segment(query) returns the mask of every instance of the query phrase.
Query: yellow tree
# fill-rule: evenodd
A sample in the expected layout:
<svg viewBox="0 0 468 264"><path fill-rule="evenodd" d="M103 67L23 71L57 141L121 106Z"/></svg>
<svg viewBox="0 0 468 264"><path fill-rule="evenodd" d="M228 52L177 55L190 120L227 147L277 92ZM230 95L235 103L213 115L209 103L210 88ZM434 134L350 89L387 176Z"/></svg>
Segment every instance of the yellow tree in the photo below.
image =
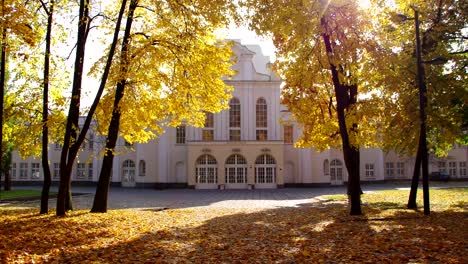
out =
<svg viewBox="0 0 468 264"><path fill-rule="evenodd" d="M220 0L216 1L177 1L131 0L129 5L125 30L116 65L111 70L106 94L102 99L96 115L100 127L104 128L101 132L107 136L104 158L93 206L91 212L107 212L107 197L116 142L119 135L129 142L144 142L156 138L166 126L174 126L184 122L189 125L202 126L205 116L205 111L216 112L226 109L231 89L222 81L222 77L228 77L233 74L230 68L233 62L229 43L217 41L213 33L215 29L229 24L229 14L236 9L229 1Z"/></svg>
<svg viewBox="0 0 468 264"><path fill-rule="evenodd" d="M275 67L285 82L282 93L283 102L289 109L294 117L302 126L302 135L296 145L302 147L314 147L319 150L342 147L348 175L348 192L350 204L350 214L356 215L361 214L360 197L359 148L376 144L379 125L377 121L379 116L378 99L373 90L375 86L371 77L377 70L380 63L378 59L379 49L372 32L373 27L366 10L362 10L356 1L330 0L331 1L319 0L257 1L244 1L250 12L250 25L257 33L271 36L276 47L278 60Z"/></svg>
<svg viewBox="0 0 468 264"><path fill-rule="evenodd" d="M416 194L421 166L423 162L423 174L427 175L427 156L426 143L428 150L438 156L446 155L454 142L463 138L466 127L466 116L468 96L466 85L467 46L466 25L466 11L467 4L463 1L448 1L442 0L420 1L406 1L402 0L390 6L381 5L382 11L373 19L382 25L381 38L384 39L388 50L387 67L380 76L385 89L381 89L385 110L388 114L380 121L385 124L385 133L382 138L383 148L394 150L398 153L414 155L417 149L416 159L410 196L408 203L408 208L416 208ZM423 88L428 90L422 92L422 105L418 99L418 81L419 76ZM425 190L425 213L429 214L429 203L428 186ZM418 30L421 44L416 48L418 38L415 34ZM423 120L418 112L422 109L425 115ZM417 50L420 49L420 61L418 62ZM427 143L425 136L423 129L427 131ZM417 23L407 23L408 19ZM395 134L402 135L395 138Z"/></svg>

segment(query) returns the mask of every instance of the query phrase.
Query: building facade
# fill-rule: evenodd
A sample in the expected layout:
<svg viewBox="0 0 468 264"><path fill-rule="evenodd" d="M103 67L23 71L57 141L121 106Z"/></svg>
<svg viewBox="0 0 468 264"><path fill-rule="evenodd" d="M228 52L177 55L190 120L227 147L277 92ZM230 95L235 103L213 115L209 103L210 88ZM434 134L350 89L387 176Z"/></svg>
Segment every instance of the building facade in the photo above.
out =
<svg viewBox="0 0 468 264"><path fill-rule="evenodd" d="M297 123L279 122L288 115L288 111L280 102L281 80L269 70L269 58L262 54L259 46L236 43L233 48L238 60L233 67L238 73L234 78L225 82L234 87L233 96L229 103L229 109L217 114L208 113L204 128L197 128L183 125L176 128L169 128L156 140L143 144L130 145L120 138L117 150L119 155L115 156L112 177L112 184L127 187L187 187L203 189L227 189L276 188L286 186L313 186L340 185L347 181L347 175L341 151L333 149L317 153L314 149L304 149L294 148L293 143L300 134ZM393 153L386 153L379 149L361 149L361 180L368 181L401 180L411 178L414 165L414 157L401 157ZM72 178L73 182L97 183L102 161L101 154L105 139L94 134L90 131L75 164ZM467 171L468 150L467 146L456 146L445 159L431 158L430 171L446 171L454 178L468 178ZM11 173L13 184L37 182L43 179L40 159L33 157L23 160L14 151ZM49 149L50 163L53 180L58 182L61 145L53 143Z"/></svg>

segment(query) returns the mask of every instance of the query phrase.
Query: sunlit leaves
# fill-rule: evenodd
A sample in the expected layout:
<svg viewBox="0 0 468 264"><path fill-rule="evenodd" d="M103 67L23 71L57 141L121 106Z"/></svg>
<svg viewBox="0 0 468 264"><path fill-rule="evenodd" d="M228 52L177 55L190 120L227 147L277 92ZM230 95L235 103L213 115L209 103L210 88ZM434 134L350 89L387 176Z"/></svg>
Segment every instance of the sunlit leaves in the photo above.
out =
<svg viewBox="0 0 468 264"><path fill-rule="evenodd" d="M101 101L96 115L101 133L105 134L105 130L108 126L114 100L114 87L123 78L126 82L125 94L119 106L119 110L122 114L119 133L129 142L145 142L155 138L162 133L165 126L175 126L184 122L189 125L202 126L205 118L204 111L217 112L227 108L231 88L225 85L222 78L229 78L233 73L230 68L233 62L230 47L231 43L217 40L213 34L216 28L225 26L232 4L225 1L218 1L219 5L209 12L211 5L204 1L187 2L157 1L142 1L136 12L129 49L129 58L125 63L125 72L115 63L109 77L106 94ZM100 64L96 64L92 71L98 71Z"/></svg>
<svg viewBox="0 0 468 264"><path fill-rule="evenodd" d="M467 224L466 218L468 194L466 189L442 189L430 191L433 211L429 217L406 209L404 203L408 191L389 191L366 193L362 196L365 216L347 216L343 209L346 203L337 197L333 200L323 199L319 203L314 199L295 208L243 209L204 207L158 211L152 208L112 210L105 214L91 214L84 211L71 212L67 218L58 218L49 214L41 216L29 209L0 208L0 257L7 262L25 263L38 262L82 263L95 261L108 263L163 262L218 263L223 260L231 262L298 263L331 263L335 262L358 263L421 263L430 262L453 263L465 263L466 234Z"/></svg>

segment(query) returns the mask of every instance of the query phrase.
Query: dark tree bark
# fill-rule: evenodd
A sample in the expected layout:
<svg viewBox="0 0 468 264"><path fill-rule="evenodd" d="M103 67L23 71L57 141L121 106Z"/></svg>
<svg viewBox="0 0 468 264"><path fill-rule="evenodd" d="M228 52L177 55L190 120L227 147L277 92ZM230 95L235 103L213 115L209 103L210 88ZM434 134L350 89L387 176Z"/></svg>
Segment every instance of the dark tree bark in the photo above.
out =
<svg viewBox="0 0 468 264"><path fill-rule="evenodd" d="M360 197L361 193L360 180L360 175L359 171L360 167L360 155L359 148L354 146L350 143L348 129L346 122L345 112L351 108L357 101L357 93L358 89L356 84L348 85L340 83L337 66L331 62L329 62L332 75L332 79L335 90L335 95L337 103L337 113L339 126L339 130L342 141L343 152L345 163L348 173L348 189L347 191L350 203L350 215L362 215ZM325 31L322 35L328 56L332 56L334 51L333 50L329 34L326 20L322 17L321 24ZM357 124L352 124L351 129L354 133L357 132Z"/></svg>
<svg viewBox="0 0 468 264"><path fill-rule="evenodd" d="M6 41L7 33L5 28L1 28L1 41L0 46L1 44L0 58L1 62L0 69L0 119L0 152L3 152L3 123L4 101L5 82L6 66ZM4 5L4 0L2 0L1 5L2 3L2 10L5 10ZM2 163L1 157L0 159L0 168L2 168ZM5 179L5 188L7 185L6 180L6 176ZM0 153L0 157L3 156L3 153ZM0 174L4 172L0 171Z"/></svg>
<svg viewBox="0 0 468 264"><path fill-rule="evenodd" d="M138 0L131 0L130 2L126 25L121 52L122 54L120 64L120 69L123 77L117 84L115 97L111 121L108 129L108 133L106 143L106 152L103 161L97 188L95 195L91 212L99 212L103 213L107 212L107 203L109 187L110 183L111 171L113 164L114 152L118 136L121 112L120 113L119 104L124 95L126 80L125 78L126 72L128 53L128 48L130 40L130 35L134 12L138 4Z"/></svg>
<svg viewBox="0 0 468 264"><path fill-rule="evenodd" d="M46 43L44 61L44 79L43 102L42 123L43 121L42 134L42 163L44 175L44 179L42 191L41 196L41 203L40 214L48 214L48 208L49 192L52 180L49 163L48 152L48 148L49 142L48 138L49 134L48 129L48 114L49 102L48 98L49 92L49 82L50 60L50 54L51 38L53 18L54 6L54 0L50 0L50 7L48 8L43 4L43 8L48 16L46 38Z"/></svg>
<svg viewBox="0 0 468 264"><path fill-rule="evenodd" d="M418 147L413 174L411 185L410 193L407 205L408 210L409 209L417 209L417 205L416 201L417 195L417 191L420 177L421 161L421 148L419 145L423 143L421 143L421 139L420 137Z"/></svg>
<svg viewBox="0 0 468 264"><path fill-rule="evenodd" d="M66 127L60 161L60 180L56 212L57 216L64 216L68 210L72 210L71 189L71 174L74 162L80 146L81 142L77 141L80 100L85 49L86 40L89 29L89 0L80 0L78 32L74 70L73 84L72 87L72 96L68 113Z"/></svg>

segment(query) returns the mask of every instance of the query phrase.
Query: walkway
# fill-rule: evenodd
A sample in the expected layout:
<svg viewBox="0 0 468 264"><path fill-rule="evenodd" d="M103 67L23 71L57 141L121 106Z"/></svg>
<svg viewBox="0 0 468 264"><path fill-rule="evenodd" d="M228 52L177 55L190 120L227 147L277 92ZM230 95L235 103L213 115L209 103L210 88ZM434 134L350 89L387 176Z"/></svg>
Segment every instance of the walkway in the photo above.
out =
<svg viewBox="0 0 468 264"><path fill-rule="evenodd" d="M232 208L262 208L295 207L316 202L318 196L334 194L345 194L345 186L339 186L337 187L307 188L289 188L262 190L209 190L175 189L158 190L152 189L140 189L113 187L110 191L108 209L130 208L180 208L203 207ZM72 187L73 193L84 193L86 195L74 196L73 201L75 209L91 209L95 187ZM363 184L363 188L364 192L387 189L401 189L409 187L409 183L390 184ZM441 188L468 187L468 182L450 182L448 183L439 182L435 183L431 183L431 188ZM39 205L39 201L31 201L27 202L14 202L15 206L35 207ZM40 186L22 186L15 189L40 189ZM55 208L56 199L50 199L50 207Z"/></svg>

